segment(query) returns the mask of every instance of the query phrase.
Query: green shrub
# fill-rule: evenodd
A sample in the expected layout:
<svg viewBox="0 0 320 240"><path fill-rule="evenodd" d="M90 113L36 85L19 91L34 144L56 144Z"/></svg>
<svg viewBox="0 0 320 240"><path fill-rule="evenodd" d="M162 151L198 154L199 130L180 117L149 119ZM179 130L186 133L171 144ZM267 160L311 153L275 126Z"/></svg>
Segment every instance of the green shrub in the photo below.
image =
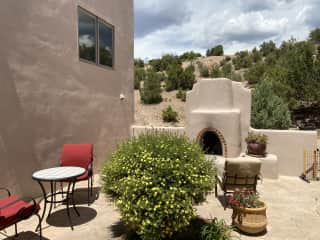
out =
<svg viewBox="0 0 320 240"><path fill-rule="evenodd" d="M264 63L263 62L259 62L253 65L245 72L244 76L245 80L247 80L249 84L256 84L262 81L264 73L265 73L266 69L266 67Z"/></svg>
<svg viewBox="0 0 320 240"><path fill-rule="evenodd" d="M241 74L234 71L232 71L231 76L231 78L230 79L234 81L241 82L242 80L242 75Z"/></svg>
<svg viewBox="0 0 320 240"><path fill-rule="evenodd" d="M176 95L176 98L181 99L181 101L185 102L186 100L186 91L185 91L181 89L179 89Z"/></svg>
<svg viewBox="0 0 320 240"><path fill-rule="evenodd" d="M207 50L206 55L207 56L223 56L224 52L223 47L223 45L218 45L212 48Z"/></svg>
<svg viewBox="0 0 320 240"><path fill-rule="evenodd" d="M242 68L247 68L251 67L252 63L252 60L250 56L248 51L241 51L236 53L234 58L232 60L233 65L234 63L235 70L238 70Z"/></svg>
<svg viewBox="0 0 320 240"><path fill-rule="evenodd" d="M162 118L164 122L177 122L178 120L178 114L177 112L173 110L173 108L169 105L167 108L162 111Z"/></svg>
<svg viewBox="0 0 320 240"><path fill-rule="evenodd" d="M181 57L179 57L181 61L187 61L187 60L191 61L196 59L202 56L201 55L200 53L196 53L193 51L189 51L191 52L186 52L181 55L179 56Z"/></svg>
<svg viewBox="0 0 320 240"><path fill-rule="evenodd" d="M223 66L221 72L222 70L222 76L226 78L231 78L232 72L232 65L233 64L229 63L227 64L226 64Z"/></svg>
<svg viewBox="0 0 320 240"><path fill-rule="evenodd" d="M272 41L268 41L270 42L263 42L260 46L260 51L264 57L275 51L276 51L277 47L276 49L276 44Z"/></svg>
<svg viewBox="0 0 320 240"><path fill-rule="evenodd" d="M163 67L161 60L162 59L153 59L149 61L149 65L153 68L154 71L159 72L164 70Z"/></svg>
<svg viewBox="0 0 320 240"><path fill-rule="evenodd" d="M166 80L166 91L170 91L178 89L179 87L180 80L182 77L183 72L184 72L182 67L179 65L171 65L168 70L167 73L168 76Z"/></svg>
<svg viewBox="0 0 320 240"><path fill-rule="evenodd" d="M194 68L194 67L195 66L191 65L184 70L183 71L180 77L180 81L178 83L178 88L180 88L184 90L191 90L195 81Z"/></svg>
<svg viewBox="0 0 320 240"><path fill-rule="evenodd" d="M209 71L208 67L204 65L201 63L198 64L200 75L200 76L204 78L208 78L209 76Z"/></svg>
<svg viewBox="0 0 320 240"><path fill-rule="evenodd" d="M140 88L140 93L141 101L145 104L151 104L158 103L162 101L161 90L161 83L159 77L159 76L154 70L150 69L148 69L147 73L146 71L146 76L144 81L143 88Z"/></svg>
<svg viewBox="0 0 320 240"><path fill-rule="evenodd" d="M272 87L270 83L266 81L261 82L263 83L258 84L257 88L253 90L252 101L252 114L251 123L252 127L259 129L288 129L291 124L291 118L289 110L287 104L284 103L282 99L275 94Z"/></svg>
<svg viewBox="0 0 320 240"><path fill-rule="evenodd" d="M168 54L166 54L162 56L161 61L162 67L162 71L168 71L169 68L174 65L179 65L180 67L182 63L179 57L179 56Z"/></svg>
<svg viewBox="0 0 320 240"><path fill-rule="evenodd" d="M134 66L138 68L143 68L144 66L144 61L142 59L138 58L136 59L134 59Z"/></svg>
<svg viewBox="0 0 320 240"><path fill-rule="evenodd" d="M214 174L213 163L206 160L200 148L197 144L192 143L185 137L181 137L162 132L150 132L135 138L134 138L122 144L118 149L105 164L102 170L101 177L103 190L108 193L112 194L119 209L125 223L140 235L142 239L149 240L168 239L175 233L183 230L189 225L190 221L196 214L193 204L201 202L205 200L205 193L212 189L214 185Z"/></svg>
<svg viewBox="0 0 320 240"><path fill-rule="evenodd" d="M320 42L320 28L315 28L317 29L312 30L309 35L309 39L314 43L319 44Z"/></svg>
<svg viewBox="0 0 320 240"><path fill-rule="evenodd" d="M252 51L250 56L251 56L252 61L255 63L260 62L262 59L262 53L261 55L260 51L257 50L255 46Z"/></svg>
<svg viewBox="0 0 320 240"><path fill-rule="evenodd" d="M222 71L221 73L220 68L217 64L213 64L213 65L210 72L210 77L213 78L218 78L222 76Z"/></svg>
<svg viewBox="0 0 320 240"><path fill-rule="evenodd" d="M140 87L141 81L144 81L146 74L145 70L143 69L145 68L141 68L135 67L134 70L134 89L139 89Z"/></svg>
<svg viewBox="0 0 320 240"><path fill-rule="evenodd" d="M224 220L223 219L219 220L216 218L214 218L211 223L204 225L201 229L201 240L231 240L232 227L228 226Z"/></svg>

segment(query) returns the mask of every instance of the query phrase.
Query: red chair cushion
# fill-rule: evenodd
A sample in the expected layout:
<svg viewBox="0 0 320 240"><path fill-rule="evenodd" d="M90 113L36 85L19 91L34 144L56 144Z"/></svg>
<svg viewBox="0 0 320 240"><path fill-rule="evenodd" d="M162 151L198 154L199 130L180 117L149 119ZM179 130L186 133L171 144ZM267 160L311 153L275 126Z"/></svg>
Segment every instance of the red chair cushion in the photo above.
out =
<svg viewBox="0 0 320 240"><path fill-rule="evenodd" d="M0 199L0 211L3 207L4 209L6 205L10 204L10 203L19 199L16 195L12 195L8 197L3 199Z"/></svg>
<svg viewBox="0 0 320 240"><path fill-rule="evenodd" d="M86 173L76 179L76 181L80 181L87 180L89 176L88 171Z"/></svg>
<svg viewBox="0 0 320 240"><path fill-rule="evenodd" d="M63 166L75 166L82 167L86 169L88 169L89 164L93 161L93 145L91 144L64 144L63 146L60 165Z"/></svg>
<svg viewBox="0 0 320 240"><path fill-rule="evenodd" d="M0 201L1 202L0 223L0 230L29 217L34 213L40 211L40 207L38 203L34 209L34 207L33 202L29 203L19 199L18 197L14 195Z"/></svg>

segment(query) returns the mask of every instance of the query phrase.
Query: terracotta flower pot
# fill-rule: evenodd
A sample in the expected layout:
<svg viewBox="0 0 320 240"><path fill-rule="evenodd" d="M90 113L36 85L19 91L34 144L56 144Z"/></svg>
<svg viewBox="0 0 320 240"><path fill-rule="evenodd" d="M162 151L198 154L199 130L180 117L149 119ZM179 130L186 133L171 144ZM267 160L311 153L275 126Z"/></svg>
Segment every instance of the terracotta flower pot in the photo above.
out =
<svg viewBox="0 0 320 240"><path fill-rule="evenodd" d="M264 157L266 154L266 144L262 143L249 143L251 142L247 143L247 154L253 156L260 157Z"/></svg>
<svg viewBox="0 0 320 240"><path fill-rule="evenodd" d="M233 223L238 229L245 233L250 234L257 234L262 233L266 231L267 223L266 210L267 208L265 203L263 203L263 207L257 208L234 208L233 211L232 217Z"/></svg>

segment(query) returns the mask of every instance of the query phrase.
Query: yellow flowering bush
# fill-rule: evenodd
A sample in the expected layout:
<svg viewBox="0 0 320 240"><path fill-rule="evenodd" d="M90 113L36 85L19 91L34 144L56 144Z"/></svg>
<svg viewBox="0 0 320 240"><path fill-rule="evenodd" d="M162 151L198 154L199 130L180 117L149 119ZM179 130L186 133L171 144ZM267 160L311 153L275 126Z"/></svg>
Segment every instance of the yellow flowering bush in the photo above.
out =
<svg viewBox="0 0 320 240"><path fill-rule="evenodd" d="M213 188L214 184L214 167L211 161L206 160L200 148L197 144L192 143L185 137L178 136L162 132L149 132L136 138L131 139L121 145L111 158L106 161L101 174L102 184L104 191L110 194L114 197L116 203L126 224L138 233L142 239L148 240L169 239L173 234L185 229L196 214L193 205L201 202L205 200L205 194Z"/></svg>

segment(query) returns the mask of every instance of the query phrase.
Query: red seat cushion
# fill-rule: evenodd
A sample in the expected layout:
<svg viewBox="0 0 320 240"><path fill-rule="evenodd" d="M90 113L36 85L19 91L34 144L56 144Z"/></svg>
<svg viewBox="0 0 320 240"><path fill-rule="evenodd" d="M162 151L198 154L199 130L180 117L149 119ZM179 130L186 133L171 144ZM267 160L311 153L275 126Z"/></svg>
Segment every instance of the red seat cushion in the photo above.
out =
<svg viewBox="0 0 320 240"><path fill-rule="evenodd" d="M88 171L86 171L83 175L79 176L76 180L76 182L81 181L88 180L89 176ZM63 182L70 182L67 180L65 181Z"/></svg>
<svg viewBox="0 0 320 240"><path fill-rule="evenodd" d="M60 165L63 166L75 166L82 167L86 169L88 169L89 164L93 161L93 145L91 144L64 144L63 146Z"/></svg>
<svg viewBox="0 0 320 240"><path fill-rule="evenodd" d="M79 177L78 177L76 181L80 181L87 180L89 176L88 171L86 171L86 173Z"/></svg>
<svg viewBox="0 0 320 240"><path fill-rule="evenodd" d="M6 206L7 205L14 201L18 200L19 199L16 195L12 195L8 197L3 199L0 199L0 210Z"/></svg>
<svg viewBox="0 0 320 240"><path fill-rule="evenodd" d="M40 207L38 203L35 208L34 210L34 207L33 202L29 203L19 199L18 197L13 195L5 199L1 199L1 204L3 207L1 208L0 217L0 230L29 217L34 213L39 211Z"/></svg>

